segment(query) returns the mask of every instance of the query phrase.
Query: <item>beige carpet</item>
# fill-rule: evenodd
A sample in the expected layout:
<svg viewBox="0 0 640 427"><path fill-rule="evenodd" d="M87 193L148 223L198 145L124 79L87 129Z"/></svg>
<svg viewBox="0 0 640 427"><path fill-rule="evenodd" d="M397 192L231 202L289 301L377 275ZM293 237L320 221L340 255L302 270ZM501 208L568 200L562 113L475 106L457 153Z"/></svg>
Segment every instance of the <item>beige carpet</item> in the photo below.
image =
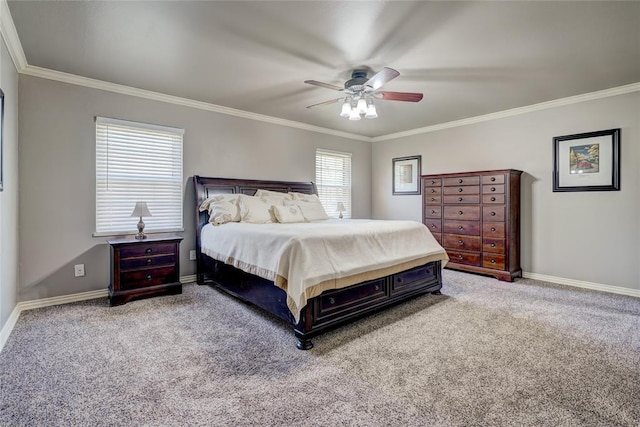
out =
<svg viewBox="0 0 640 427"><path fill-rule="evenodd" d="M66 426L287 425L334 426L338 425L387 426L640 426L640 299L582 290L522 279L512 285L488 278L445 270L443 296L423 296L380 314L315 338L313 350L306 352L295 349L291 328L278 320L208 287L187 284L182 295L143 300L112 308L102 299L23 312L0 356L0 426Z"/></svg>

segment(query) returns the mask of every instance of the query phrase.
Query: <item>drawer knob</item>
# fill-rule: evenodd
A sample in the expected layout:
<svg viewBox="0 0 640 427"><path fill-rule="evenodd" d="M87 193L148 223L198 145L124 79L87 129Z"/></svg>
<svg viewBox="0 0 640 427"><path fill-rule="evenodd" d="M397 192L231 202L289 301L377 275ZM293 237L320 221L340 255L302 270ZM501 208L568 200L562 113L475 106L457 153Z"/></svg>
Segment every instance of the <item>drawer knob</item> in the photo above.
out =
<svg viewBox="0 0 640 427"><path fill-rule="evenodd" d="M431 201L435 201L435 197L434 199L432 196Z"/></svg>
<svg viewBox="0 0 640 427"><path fill-rule="evenodd" d="M461 203L463 200L463 198L461 197L458 199Z"/></svg>
<svg viewBox="0 0 640 427"><path fill-rule="evenodd" d="M146 254L148 254L152 253L152 248L147 248L145 251Z"/></svg>
<svg viewBox="0 0 640 427"><path fill-rule="evenodd" d="M459 213L459 215L463 215L463 211L460 210Z"/></svg>
<svg viewBox="0 0 640 427"><path fill-rule="evenodd" d="M436 191L437 190L433 189L432 188L431 193L435 193Z"/></svg>
<svg viewBox="0 0 640 427"><path fill-rule="evenodd" d="M496 230L496 228L495 227L491 227L490 231L491 230L493 232L497 231Z"/></svg>
<svg viewBox="0 0 640 427"><path fill-rule="evenodd" d="M495 264L496 262L496 260L495 259L491 259L491 263Z"/></svg>
<svg viewBox="0 0 640 427"><path fill-rule="evenodd" d="M402 278L400 277L398 277L397 280L398 283L401 283L402 282Z"/></svg>
<svg viewBox="0 0 640 427"><path fill-rule="evenodd" d="M490 214L491 216L495 216L496 214L496 213L492 211Z"/></svg>
<svg viewBox="0 0 640 427"><path fill-rule="evenodd" d="M462 230L464 227L461 225L459 225L458 228L460 230Z"/></svg>
<svg viewBox="0 0 640 427"><path fill-rule="evenodd" d="M459 179L459 183L463 183L463 179Z"/></svg>
<svg viewBox="0 0 640 427"><path fill-rule="evenodd" d="M378 291L380 288L380 286L376 284L374 287L374 290Z"/></svg>
<svg viewBox="0 0 640 427"><path fill-rule="evenodd" d="M332 305L336 304L335 303L335 299L332 297L329 298L329 303Z"/></svg>
<svg viewBox="0 0 640 427"><path fill-rule="evenodd" d="M435 180L432 180L431 183L434 184L435 184Z"/></svg>
<svg viewBox="0 0 640 427"><path fill-rule="evenodd" d="M491 177L490 180L491 181L493 182L497 179L495 177Z"/></svg>
<svg viewBox="0 0 640 427"><path fill-rule="evenodd" d="M431 226L430 224L431 228L436 228L435 224L431 224Z"/></svg>
<svg viewBox="0 0 640 427"><path fill-rule="evenodd" d="M497 245L495 243L491 243L490 245L491 247L495 247Z"/></svg>
<svg viewBox="0 0 640 427"><path fill-rule="evenodd" d="M151 280L152 278L152 277L150 274L146 276L146 280Z"/></svg>
<svg viewBox="0 0 640 427"><path fill-rule="evenodd" d="M146 264L150 264L152 263L152 259L150 258L149 257L146 261Z"/></svg>
<svg viewBox="0 0 640 427"><path fill-rule="evenodd" d="M459 245L463 246L464 245L464 241L462 240L458 240Z"/></svg>
<svg viewBox="0 0 640 427"><path fill-rule="evenodd" d="M426 270L425 268L425 273L428 274L430 274L430 270L428 267Z"/></svg>
<svg viewBox="0 0 640 427"><path fill-rule="evenodd" d="M434 214L435 214L436 211L435 210L431 210L431 213Z"/></svg>
<svg viewBox="0 0 640 427"><path fill-rule="evenodd" d="M491 187L491 192L495 192L496 190L496 188L495 187Z"/></svg>
<svg viewBox="0 0 640 427"><path fill-rule="evenodd" d="M460 187L458 190L458 192L463 192L463 188Z"/></svg>
<svg viewBox="0 0 640 427"><path fill-rule="evenodd" d="M464 257L462 255L458 255L458 259L463 259Z"/></svg>
<svg viewBox="0 0 640 427"><path fill-rule="evenodd" d="M492 198L489 200L494 201L497 199L495 197L490 197Z"/></svg>

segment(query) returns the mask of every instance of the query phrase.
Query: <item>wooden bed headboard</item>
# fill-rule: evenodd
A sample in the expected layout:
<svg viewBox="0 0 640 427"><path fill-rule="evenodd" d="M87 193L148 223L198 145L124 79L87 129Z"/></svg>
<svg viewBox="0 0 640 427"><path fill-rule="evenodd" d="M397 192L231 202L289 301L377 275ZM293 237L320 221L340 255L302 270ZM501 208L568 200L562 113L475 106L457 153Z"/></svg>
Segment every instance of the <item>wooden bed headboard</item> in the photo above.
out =
<svg viewBox="0 0 640 427"><path fill-rule="evenodd" d="M198 278L202 274L201 253L201 244L200 239L202 227L209 222L208 212L199 212L199 208L203 201L214 194L244 194L253 196L258 189L262 189L287 193L288 192L295 192L307 194L317 194L317 189L315 183L311 182L296 182L224 178L202 177L194 174L193 181L195 192L196 238L197 268Z"/></svg>

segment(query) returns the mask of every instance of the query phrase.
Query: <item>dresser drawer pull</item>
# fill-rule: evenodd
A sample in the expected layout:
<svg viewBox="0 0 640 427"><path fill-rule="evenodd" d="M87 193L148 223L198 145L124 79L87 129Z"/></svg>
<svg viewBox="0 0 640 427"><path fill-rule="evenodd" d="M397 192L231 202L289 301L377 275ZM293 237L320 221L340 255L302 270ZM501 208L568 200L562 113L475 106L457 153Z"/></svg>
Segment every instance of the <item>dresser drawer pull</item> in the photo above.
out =
<svg viewBox="0 0 640 427"><path fill-rule="evenodd" d="M457 258L461 260L464 258L462 255L458 255L458 257Z"/></svg>
<svg viewBox="0 0 640 427"><path fill-rule="evenodd" d="M425 273L428 274L432 273L431 272L429 268L427 268L426 270L425 268Z"/></svg>
<svg viewBox="0 0 640 427"><path fill-rule="evenodd" d="M402 281L402 278L400 277L398 277L396 281L399 283L403 282Z"/></svg>
<svg viewBox="0 0 640 427"><path fill-rule="evenodd" d="M153 258L149 258L146 260L146 264L151 264L153 260L151 259Z"/></svg>
<svg viewBox="0 0 640 427"><path fill-rule="evenodd" d="M380 290L380 286L376 284L375 286L374 284L374 290L376 291Z"/></svg>
<svg viewBox="0 0 640 427"><path fill-rule="evenodd" d="M459 225L458 228L460 230L462 230L464 227L461 225Z"/></svg>
<svg viewBox="0 0 640 427"><path fill-rule="evenodd" d="M496 188L495 187L491 187L490 191L491 189L491 192L495 192L496 190Z"/></svg>
<svg viewBox="0 0 640 427"><path fill-rule="evenodd" d="M152 277L150 274L146 276L146 280L151 280L152 278Z"/></svg>
<svg viewBox="0 0 640 427"><path fill-rule="evenodd" d="M491 177L490 180L491 181L493 182L497 179L495 177Z"/></svg>
<svg viewBox="0 0 640 427"><path fill-rule="evenodd" d="M463 179L459 179L459 183L463 183Z"/></svg>
<svg viewBox="0 0 640 427"><path fill-rule="evenodd" d="M492 211L490 214L491 216L495 216L496 214L496 213Z"/></svg>
<svg viewBox="0 0 640 427"><path fill-rule="evenodd" d="M464 241L462 240L458 240L459 245L462 246L464 245Z"/></svg>
<svg viewBox="0 0 640 427"><path fill-rule="evenodd" d="M458 199L461 203L463 200L463 198L461 197Z"/></svg>
<svg viewBox="0 0 640 427"><path fill-rule="evenodd" d="M334 305L336 301L335 300L332 296L330 299L329 297L329 303L332 305Z"/></svg>
<svg viewBox="0 0 640 427"><path fill-rule="evenodd" d="M491 243L490 246L492 247L496 247L496 244L495 243Z"/></svg>
<svg viewBox="0 0 640 427"><path fill-rule="evenodd" d="M497 231L496 230L496 228L495 227L491 227L490 231L491 230L493 232Z"/></svg>
<svg viewBox="0 0 640 427"><path fill-rule="evenodd" d="M436 199L432 197L431 200L431 201L435 201Z"/></svg>
<svg viewBox="0 0 640 427"><path fill-rule="evenodd" d="M463 215L463 211L460 210L459 213L459 215Z"/></svg>
<svg viewBox="0 0 640 427"><path fill-rule="evenodd" d="M459 188L458 191L459 192L463 192L463 188Z"/></svg>
<svg viewBox="0 0 640 427"><path fill-rule="evenodd" d="M435 210L431 210L431 213L434 214L437 212Z"/></svg>
<svg viewBox="0 0 640 427"><path fill-rule="evenodd" d="M431 193L435 193L436 191L437 190L433 189L432 188Z"/></svg>
<svg viewBox="0 0 640 427"><path fill-rule="evenodd" d="M147 248L145 251L146 254L148 254L152 253L152 248Z"/></svg>
<svg viewBox="0 0 640 427"><path fill-rule="evenodd" d="M495 197L490 197L492 198L489 200L494 201L497 199Z"/></svg>
<svg viewBox="0 0 640 427"><path fill-rule="evenodd" d="M496 263L496 260L495 259L491 259L490 262L494 264Z"/></svg>
<svg viewBox="0 0 640 427"><path fill-rule="evenodd" d="M437 181L433 180L431 182L432 185L436 183L435 182Z"/></svg>
<svg viewBox="0 0 640 427"><path fill-rule="evenodd" d="M431 224L430 227L432 228L436 228L435 224Z"/></svg>

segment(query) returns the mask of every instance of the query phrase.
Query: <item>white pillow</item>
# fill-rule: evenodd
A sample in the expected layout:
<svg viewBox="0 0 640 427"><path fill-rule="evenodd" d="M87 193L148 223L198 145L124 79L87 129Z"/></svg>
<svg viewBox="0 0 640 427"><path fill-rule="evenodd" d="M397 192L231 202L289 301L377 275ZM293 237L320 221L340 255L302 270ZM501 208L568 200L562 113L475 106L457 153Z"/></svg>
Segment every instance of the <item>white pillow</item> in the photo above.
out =
<svg viewBox="0 0 640 427"><path fill-rule="evenodd" d="M258 189L255 194L254 196L257 197L266 197L270 199L276 199L281 200L279 204L283 204L284 200L293 200L290 194L286 193L268 190L260 189Z"/></svg>
<svg viewBox="0 0 640 427"><path fill-rule="evenodd" d="M229 222L240 222L240 214L237 202L238 198L238 194L216 194L206 199L201 205L199 209L202 211L208 210L209 216L209 222L215 225L219 225Z"/></svg>
<svg viewBox="0 0 640 427"><path fill-rule="evenodd" d="M301 201L298 205L300 208L305 219L308 221L324 220L329 218L321 203L309 202L303 202Z"/></svg>
<svg viewBox="0 0 640 427"><path fill-rule="evenodd" d="M273 216L272 209L273 203L263 200L264 198L255 197L244 195L240 195L238 202L240 210L240 218L241 222L256 223L272 223L276 221L275 217Z"/></svg>
<svg viewBox="0 0 640 427"><path fill-rule="evenodd" d="M273 212L278 222L283 223L294 223L305 222L305 218L299 206L295 205L283 206L276 205L272 206Z"/></svg>
<svg viewBox="0 0 640 427"><path fill-rule="evenodd" d="M292 199L293 200L298 201L311 202L315 202L320 203L318 196L315 194L308 194L302 193L290 192L289 195Z"/></svg>

